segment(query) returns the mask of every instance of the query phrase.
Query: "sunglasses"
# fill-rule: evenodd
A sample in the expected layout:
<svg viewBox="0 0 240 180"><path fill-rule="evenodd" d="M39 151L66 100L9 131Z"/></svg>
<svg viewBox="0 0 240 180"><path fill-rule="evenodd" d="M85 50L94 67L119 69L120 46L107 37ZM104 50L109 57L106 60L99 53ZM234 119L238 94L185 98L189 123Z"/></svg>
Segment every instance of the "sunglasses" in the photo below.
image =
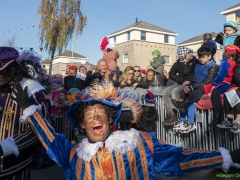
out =
<svg viewBox="0 0 240 180"><path fill-rule="evenodd" d="M140 72L142 70L134 70L134 72Z"/></svg>

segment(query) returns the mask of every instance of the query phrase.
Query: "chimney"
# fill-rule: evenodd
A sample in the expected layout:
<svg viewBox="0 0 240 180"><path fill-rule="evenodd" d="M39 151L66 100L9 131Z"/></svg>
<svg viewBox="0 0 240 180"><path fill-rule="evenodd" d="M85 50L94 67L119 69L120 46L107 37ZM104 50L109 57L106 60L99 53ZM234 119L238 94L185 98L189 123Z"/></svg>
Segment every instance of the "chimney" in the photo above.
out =
<svg viewBox="0 0 240 180"><path fill-rule="evenodd" d="M138 18L136 16L136 23L138 23Z"/></svg>

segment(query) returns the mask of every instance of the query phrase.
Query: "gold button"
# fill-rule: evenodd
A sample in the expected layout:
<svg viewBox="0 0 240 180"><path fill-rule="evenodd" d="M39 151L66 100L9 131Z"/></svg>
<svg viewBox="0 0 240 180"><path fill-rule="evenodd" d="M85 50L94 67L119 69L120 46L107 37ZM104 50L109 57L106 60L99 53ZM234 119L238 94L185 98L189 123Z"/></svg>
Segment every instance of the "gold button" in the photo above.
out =
<svg viewBox="0 0 240 180"><path fill-rule="evenodd" d="M103 156L105 158L109 155L106 153L104 153Z"/></svg>
<svg viewBox="0 0 240 180"><path fill-rule="evenodd" d="M111 174L108 174L108 177L109 179L113 177L112 176Z"/></svg>

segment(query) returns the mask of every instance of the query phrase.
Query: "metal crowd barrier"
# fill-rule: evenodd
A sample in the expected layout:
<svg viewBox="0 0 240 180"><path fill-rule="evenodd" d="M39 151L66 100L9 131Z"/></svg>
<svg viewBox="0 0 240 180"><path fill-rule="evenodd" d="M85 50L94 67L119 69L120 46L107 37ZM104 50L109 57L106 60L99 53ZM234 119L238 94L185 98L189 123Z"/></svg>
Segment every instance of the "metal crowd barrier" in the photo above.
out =
<svg viewBox="0 0 240 180"><path fill-rule="evenodd" d="M235 134L230 132L230 129L211 128L207 125L211 122L213 113L211 109L207 110L200 110L196 109L195 113L196 131L191 132L186 134L179 133L178 130L172 130L173 126L163 126L162 123L164 120L166 115L164 107L164 103L162 97L162 91L168 87L151 87L150 90L156 97L156 108L159 114L157 124L157 138L162 140L166 142L167 144L171 144L176 146L180 146L188 149L211 150L215 150L219 147L224 147L229 150L232 150L240 148L240 134ZM62 133L71 141L80 142L86 135L84 131L75 129L71 126L66 116L66 111L64 111L56 115L55 115L53 119L57 132ZM148 92L144 89L141 89L125 88L138 96L142 97ZM123 110L131 110L127 106L123 104ZM144 104L144 98L140 99L142 104Z"/></svg>
<svg viewBox="0 0 240 180"><path fill-rule="evenodd" d="M166 115L164 107L164 103L162 97L162 91L168 87L152 87L150 89L156 97L156 107L159 114L159 118L157 124L157 139L161 139L167 143L172 145L181 146L188 149L211 150L215 150L219 147L223 147L229 150L232 150L240 148L240 134L235 134L229 131L231 130L229 129L213 128L207 125L212 121L213 113L212 109L206 110L202 110L196 109L195 113L196 131L191 132L186 134L179 133L178 130L173 130L172 127L174 126L163 126L162 123Z"/></svg>

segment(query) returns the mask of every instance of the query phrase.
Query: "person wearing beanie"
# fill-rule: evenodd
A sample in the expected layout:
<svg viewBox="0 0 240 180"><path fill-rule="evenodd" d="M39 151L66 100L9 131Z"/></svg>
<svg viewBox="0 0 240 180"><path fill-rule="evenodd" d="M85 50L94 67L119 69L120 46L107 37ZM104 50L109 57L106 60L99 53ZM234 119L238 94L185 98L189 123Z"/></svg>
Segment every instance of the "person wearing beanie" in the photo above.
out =
<svg viewBox="0 0 240 180"><path fill-rule="evenodd" d="M69 76L64 77L64 87L67 91L72 88L79 88L77 89L82 90L84 87L85 89L85 83L82 79L78 78L77 74L78 70L78 67L76 66L70 66L68 67L69 75Z"/></svg>
<svg viewBox="0 0 240 180"><path fill-rule="evenodd" d="M239 47L240 47L240 36L237 34L236 34L238 30L238 26L239 18L237 17L235 22L231 21L229 21L224 24L224 28L223 32L219 33L216 37L215 41L220 44L224 46L224 48L228 45L235 45Z"/></svg>
<svg viewBox="0 0 240 180"><path fill-rule="evenodd" d="M164 86L164 77L163 72L164 68L165 60L163 56L161 56L161 54L159 50L154 50L152 53L153 59L148 61L150 62L150 64L153 68L155 70L158 81L160 85L160 86Z"/></svg>
<svg viewBox="0 0 240 180"><path fill-rule="evenodd" d="M45 119L49 120L49 102L45 100L45 93L44 88L36 81L31 78L28 65L34 66L37 73L43 75L44 71L40 64L41 57L34 52L25 50L20 53L14 48L10 47L0 47L0 120L0 155L1 159L0 178L1 180L10 179L8 180L16 179L31 180L31 164L33 168L44 168L44 165L53 165L53 161L50 160L45 152L40 142L37 138L35 134L27 124L21 124L20 122L25 120L26 117L22 110L27 106L19 106L11 97L14 90L11 86L17 86L23 89L27 92L27 97L32 104L42 106L41 110ZM40 152L42 156L38 156Z"/></svg>
<svg viewBox="0 0 240 180"><path fill-rule="evenodd" d="M172 104L172 100L170 99L176 99L174 100L179 101L179 97L181 93L184 89L184 87L192 81L193 81L195 76L194 72L195 66L198 62L198 61L195 56L192 55L192 49L185 47L179 47L177 52L178 54L178 58L177 62L174 63L170 70L169 75L172 80L176 82L177 83L167 88L162 92L162 96L164 101L164 103L166 110L167 116L163 122L163 125L173 125L178 122L177 113L178 109Z"/></svg>
<svg viewBox="0 0 240 180"><path fill-rule="evenodd" d="M188 84L184 87L183 97L181 97L182 101L178 101L174 99L172 99L172 104L180 110L180 121L172 128L178 130L179 130L180 133L188 133L196 130L196 123L194 122L196 103L204 94L208 94L210 92L212 83L214 79L217 75L219 68L216 64L212 57L212 53L211 49L203 46L198 49L197 54L198 52L199 61L200 62L195 65L195 79ZM188 116L188 117L186 121L186 116Z"/></svg>
<svg viewBox="0 0 240 180"><path fill-rule="evenodd" d="M115 74L118 78L119 76L119 72L117 70L117 59L119 58L119 54L117 50L115 48L114 50L115 44L116 43L109 43L109 39L106 37L104 37L101 42L100 44L100 48L102 51L104 55L103 54L103 59L106 60L108 67L108 69L105 74L105 79L108 81L110 81L110 74Z"/></svg>
<svg viewBox="0 0 240 180"><path fill-rule="evenodd" d="M217 50L217 46L216 41L212 39L212 34L210 33L205 33L203 36L203 41L202 46L205 47L209 48L211 50L212 58L213 59L214 59L214 55L215 55Z"/></svg>
<svg viewBox="0 0 240 180"><path fill-rule="evenodd" d="M127 103L133 112L134 121L139 121L143 114L150 111L144 112L139 102L140 97L133 94L129 91L122 91L114 87L112 83L104 81L80 92L76 97L76 102L72 105L67 113L68 119L72 126L77 129L85 129L87 137L82 139L81 143L72 143L62 134L57 134L42 116L35 106L30 103L27 97L27 92L20 87L16 87L16 91L14 91L15 100L20 106L24 105L24 112L27 116L26 121L36 133L48 153L49 157L53 159L63 171L67 180L80 179L98 180L99 179L130 179L153 180L158 179L158 174L166 176L183 176L185 173L208 169L221 166L223 172L227 173L231 167L240 168L239 148L232 152L220 146L217 150L210 151L206 150L188 149L163 143L156 138L156 133L152 132L150 133L137 130L133 128L127 131L119 131L111 132L109 124L117 122L122 110L122 102ZM151 116L146 114L146 120Z"/></svg>

